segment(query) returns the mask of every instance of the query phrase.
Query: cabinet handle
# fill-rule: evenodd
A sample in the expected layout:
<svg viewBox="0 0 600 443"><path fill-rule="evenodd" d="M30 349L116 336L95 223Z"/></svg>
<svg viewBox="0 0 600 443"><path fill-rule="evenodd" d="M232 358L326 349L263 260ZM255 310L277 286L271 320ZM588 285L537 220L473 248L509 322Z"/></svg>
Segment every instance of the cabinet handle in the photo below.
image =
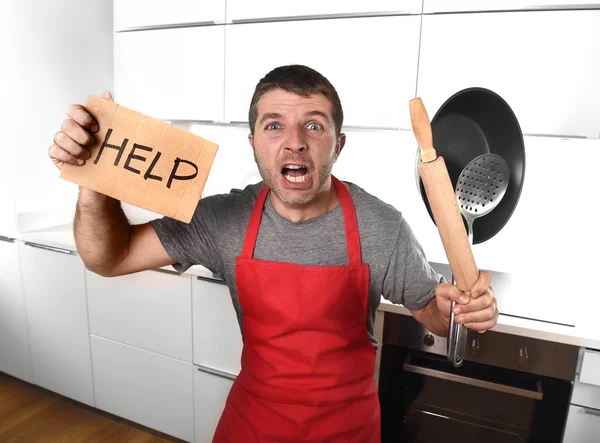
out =
<svg viewBox="0 0 600 443"><path fill-rule="evenodd" d="M0 241L11 243L14 243L15 241L15 239L10 237L2 236L0 234Z"/></svg>
<svg viewBox="0 0 600 443"><path fill-rule="evenodd" d="M201 22L177 23L173 24L157 25L152 25L135 27L125 28L121 30L117 31L118 33L131 32L141 31L156 30L170 29L179 28L196 27L216 25L215 21L199 21Z"/></svg>
<svg viewBox="0 0 600 443"><path fill-rule="evenodd" d="M171 270L159 268L154 268L156 269L152 269L152 271L169 274L174 275L181 276L182 274L174 270Z"/></svg>
<svg viewBox="0 0 600 443"><path fill-rule="evenodd" d="M203 372L214 375L234 380L236 379L236 376L232 374L218 370L199 365L197 365L198 367L198 371Z"/></svg>
<svg viewBox="0 0 600 443"><path fill-rule="evenodd" d="M596 416L600 416L600 410L590 408L581 406L585 414L593 415Z"/></svg>
<svg viewBox="0 0 600 443"><path fill-rule="evenodd" d="M75 252L65 249L55 247L28 242L24 242L26 246L27 245L35 248L52 251L70 255L75 255Z"/></svg>
<svg viewBox="0 0 600 443"><path fill-rule="evenodd" d="M382 17L404 15L411 15L411 10L400 10L402 11L372 12L340 13L325 14L303 15L269 17L242 19L232 19L230 23L235 24L264 23L272 22L287 21L313 20L320 19L354 18Z"/></svg>
<svg viewBox="0 0 600 443"><path fill-rule="evenodd" d="M215 274L213 272L212 277L196 276L197 279L203 281L212 282L210 283L224 284L224 283L223 279L219 277Z"/></svg>

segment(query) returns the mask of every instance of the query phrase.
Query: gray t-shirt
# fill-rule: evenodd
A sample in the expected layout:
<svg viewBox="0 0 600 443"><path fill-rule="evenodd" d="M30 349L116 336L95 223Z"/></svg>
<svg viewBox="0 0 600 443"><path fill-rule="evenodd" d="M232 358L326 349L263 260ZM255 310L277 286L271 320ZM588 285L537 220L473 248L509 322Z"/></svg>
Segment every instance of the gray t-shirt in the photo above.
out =
<svg viewBox="0 0 600 443"><path fill-rule="evenodd" d="M379 346L373 336L374 319L382 295L392 303L401 304L410 310L422 309L434 296L437 284L444 278L435 272L426 259L423 251L400 212L393 207L381 201L353 183L349 183L351 196L356 209L363 263L369 264L370 276L369 313L367 317L367 329L374 347ZM228 194L215 195L201 199L189 224L166 217L151 222L167 253L176 261L174 268L181 273L196 263L203 266L222 278L229 288L240 326L244 317L237 297L235 258L240 255L247 227L254 204L264 183L260 182L240 190L234 189ZM267 197L265 204L254 254L254 259L317 266L339 266L348 264L347 246L341 204L323 215L298 223L290 221L278 214Z"/></svg>

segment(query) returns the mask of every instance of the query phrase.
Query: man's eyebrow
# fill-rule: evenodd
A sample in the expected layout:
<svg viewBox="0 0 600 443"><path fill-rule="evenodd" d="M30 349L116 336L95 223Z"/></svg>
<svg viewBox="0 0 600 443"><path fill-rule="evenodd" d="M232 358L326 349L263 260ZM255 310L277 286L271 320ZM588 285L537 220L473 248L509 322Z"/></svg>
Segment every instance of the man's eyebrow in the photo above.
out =
<svg viewBox="0 0 600 443"><path fill-rule="evenodd" d="M331 121L328 115L325 113L321 111L318 110L314 110L306 114L307 117L316 116L320 116L324 118L328 123L331 123Z"/></svg>
<svg viewBox="0 0 600 443"><path fill-rule="evenodd" d="M265 121L271 119L277 119L282 117L282 115L278 113L265 113L261 118L259 122L259 124L261 124Z"/></svg>

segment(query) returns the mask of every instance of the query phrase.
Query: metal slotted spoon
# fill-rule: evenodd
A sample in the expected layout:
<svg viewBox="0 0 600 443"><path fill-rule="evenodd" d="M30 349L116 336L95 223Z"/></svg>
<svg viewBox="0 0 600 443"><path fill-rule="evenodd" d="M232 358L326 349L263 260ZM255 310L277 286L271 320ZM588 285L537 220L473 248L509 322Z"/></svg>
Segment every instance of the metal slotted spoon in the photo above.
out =
<svg viewBox="0 0 600 443"><path fill-rule="evenodd" d="M474 159L464 168L459 177L456 185L455 194L460 208L460 212L467 222L469 243L473 245L473 223L476 218L484 216L494 209L502 199L508 187L509 177L509 168L504 159L498 155L489 153L478 156ZM457 367L461 366L465 354L467 331L464 325L455 325L453 309L456 303L452 301L452 309L450 317L450 329L448 341L448 359Z"/></svg>

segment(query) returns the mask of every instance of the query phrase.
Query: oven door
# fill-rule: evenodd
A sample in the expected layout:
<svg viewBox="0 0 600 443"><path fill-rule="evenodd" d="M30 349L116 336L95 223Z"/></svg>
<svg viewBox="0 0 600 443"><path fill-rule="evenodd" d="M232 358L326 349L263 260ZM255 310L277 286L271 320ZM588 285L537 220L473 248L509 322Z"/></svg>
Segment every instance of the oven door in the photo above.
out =
<svg viewBox="0 0 600 443"><path fill-rule="evenodd" d="M423 443L464 443L561 442L564 418L558 417L555 423L547 423L554 415L547 403L556 401L557 385L562 402L569 391L564 382L524 373L465 361L461 368L454 368L445 357L418 351L406 350L390 347L384 355L385 371L380 382L380 399L382 406L382 442ZM547 400L546 386L552 391Z"/></svg>

